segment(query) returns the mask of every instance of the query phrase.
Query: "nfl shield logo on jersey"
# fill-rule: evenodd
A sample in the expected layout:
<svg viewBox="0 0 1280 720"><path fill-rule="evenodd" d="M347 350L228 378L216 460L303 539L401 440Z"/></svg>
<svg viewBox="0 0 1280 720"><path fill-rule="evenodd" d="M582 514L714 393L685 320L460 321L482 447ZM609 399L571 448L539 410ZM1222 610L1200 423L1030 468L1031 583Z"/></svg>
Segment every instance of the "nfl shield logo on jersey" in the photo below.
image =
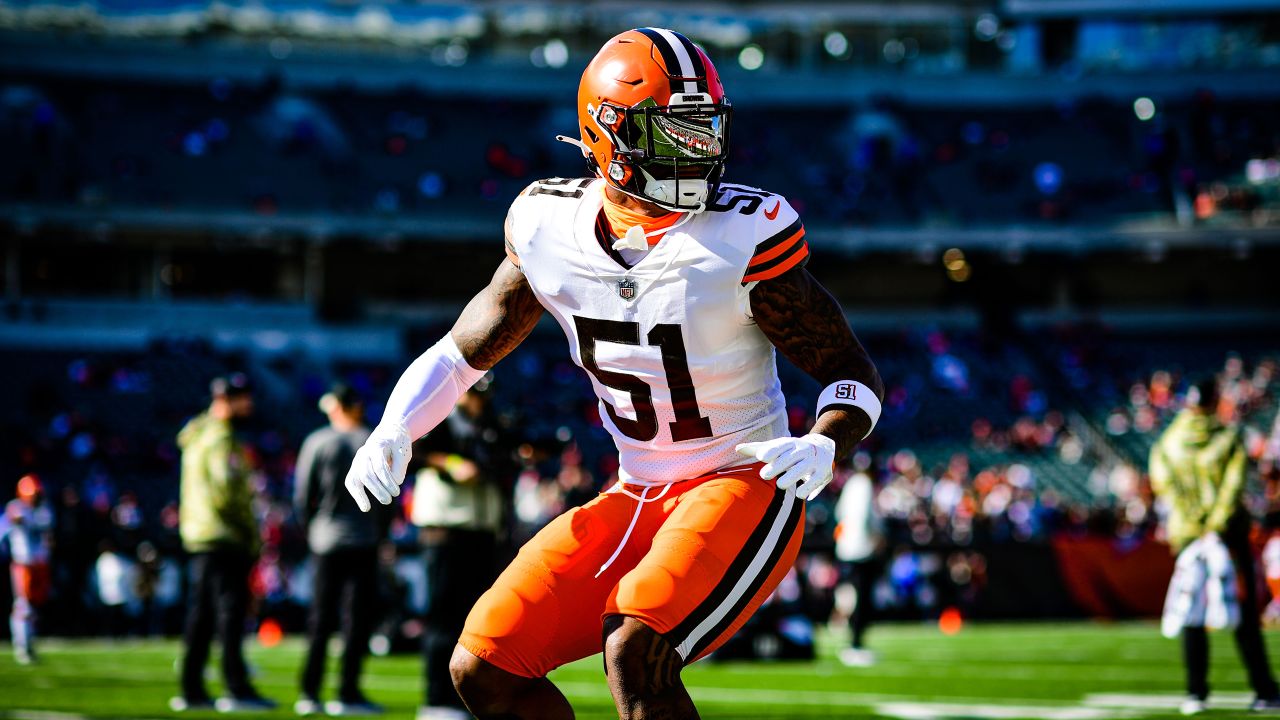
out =
<svg viewBox="0 0 1280 720"><path fill-rule="evenodd" d="M635 296L637 287L635 281L628 279L623 279L618 282L618 292L620 297L625 300L632 300Z"/></svg>

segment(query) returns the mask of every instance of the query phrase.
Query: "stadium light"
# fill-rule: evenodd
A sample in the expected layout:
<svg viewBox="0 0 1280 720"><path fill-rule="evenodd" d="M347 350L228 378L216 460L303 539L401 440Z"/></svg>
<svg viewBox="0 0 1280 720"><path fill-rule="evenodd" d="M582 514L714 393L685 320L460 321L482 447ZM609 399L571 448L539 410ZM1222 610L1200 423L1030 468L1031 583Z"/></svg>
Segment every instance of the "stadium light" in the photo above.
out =
<svg viewBox="0 0 1280 720"><path fill-rule="evenodd" d="M1046 161L1036 165L1033 172L1034 181L1037 188L1043 195L1052 195L1057 193L1061 188L1063 180L1063 170L1056 162Z"/></svg>
<svg viewBox="0 0 1280 720"><path fill-rule="evenodd" d="M824 38L823 45L827 53L833 57L840 58L844 57L848 54L849 48L849 44L845 35L838 31L833 31L826 34Z"/></svg>
<svg viewBox="0 0 1280 720"><path fill-rule="evenodd" d="M559 68L564 67L568 60L569 56L567 45L561 40L557 38L547 42L544 48L543 53L546 64L550 67L555 68Z"/></svg>
<svg viewBox="0 0 1280 720"><path fill-rule="evenodd" d="M445 64L454 67L460 66L466 63L469 53L469 49L465 40L457 39L445 46L442 55Z"/></svg>
<svg viewBox="0 0 1280 720"><path fill-rule="evenodd" d="M1138 97L1133 104L1133 109L1136 116L1140 121L1148 121L1152 119L1156 113L1156 109L1154 101L1147 97Z"/></svg>
<svg viewBox="0 0 1280 720"><path fill-rule="evenodd" d="M974 34L980 41L989 42L995 39L1000 31L1000 26L998 18L994 15L989 13L984 13L977 18L974 27Z"/></svg>
<svg viewBox="0 0 1280 720"><path fill-rule="evenodd" d="M971 274L971 267L966 258L962 250L958 248L950 248L943 255L943 263L947 273L948 278L953 282L962 283L968 280Z"/></svg>
<svg viewBox="0 0 1280 720"><path fill-rule="evenodd" d="M537 46L530 51L530 61L536 67L543 68L547 67L556 68L564 67L567 63L569 56L567 45L561 39L553 38L543 45Z"/></svg>
<svg viewBox="0 0 1280 720"><path fill-rule="evenodd" d="M889 40L884 44L882 52L886 61L891 64L896 64L902 61L906 57L907 53L906 46L903 41L895 38Z"/></svg>
<svg viewBox="0 0 1280 720"><path fill-rule="evenodd" d="M738 58L739 65L745 70L752 71L759 69L763 64L765 56L762 48L757 45L752 44L745 47L740 51Z"/></svg>
<svg viewBox="0 0 1280 720"><path fill-rule="evenodd" d="M966 260L963 251L957 248L951 248L946 251L943 256L943 260L944 264L948 270L957 270L961 268L966 264Z"/></svg>

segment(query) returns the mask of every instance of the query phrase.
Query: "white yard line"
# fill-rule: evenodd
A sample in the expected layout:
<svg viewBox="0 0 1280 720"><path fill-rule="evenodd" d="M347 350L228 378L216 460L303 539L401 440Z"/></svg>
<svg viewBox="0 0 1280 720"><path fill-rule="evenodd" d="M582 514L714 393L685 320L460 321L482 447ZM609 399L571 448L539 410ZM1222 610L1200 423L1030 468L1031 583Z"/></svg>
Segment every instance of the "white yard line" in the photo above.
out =
<svg viewBox="0 0 1280 720"><path fill-rule="evenodd" d="M1136 717L1133 713L1126 711L1119 712L1109 709L1076 707L1068 708L1056 707L974 704L908 703L880 703L873 707L876 714L903 720L947 720L953 718L975 718L997 720L1108 720L1118 718Z"/></svg>
<svg viewBox="0 0 1280 720"><path fill-rule="evenodd" d="M1106 707L1157 710L1177 710L1185 698L1183 694L1109 693L1096 693L1087 695L1082 702L1089 707ZM1252 700L1253 695L1246 693L1213 693L1209 698L1209 708L1236 709L1246 709Z"/></svg>
<svg viewBox="0 0 1280 720"><path fill-rule="evenodd" d="M1014 698L946 697L920 694L906 695L832 691L710 687L689 683L688 689L695 702L701 700L730 704L752 705L764 703L815 706L858 707L873 708L883 706L905 707L913 704L943 707L964 707L969 708L1002 707L1033 707L1045 711L1085 711L1088 717L1106 717L1106 712L1096 708L1081 708L1078 701ZM556 686L570 696L608 698L609 694L607 685L603 681L599 683L569 682L555 682ZM1025 717L1022 715L1011 715L1006 717Z"/></svg>

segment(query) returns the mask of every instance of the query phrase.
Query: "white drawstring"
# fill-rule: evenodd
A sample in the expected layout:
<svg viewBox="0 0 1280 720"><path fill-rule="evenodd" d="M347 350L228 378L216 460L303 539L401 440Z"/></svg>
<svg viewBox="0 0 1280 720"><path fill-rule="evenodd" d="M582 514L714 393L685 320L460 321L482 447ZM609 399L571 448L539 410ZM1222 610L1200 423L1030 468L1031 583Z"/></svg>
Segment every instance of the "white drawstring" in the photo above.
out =
<svg viewBox="0 0 1280 720"><path fill-rule="evenodd" d="M594 577L597 578L607 570L620 554L626 545L637 521L643 506L648 503L661 499L670 490L671 484L664 485L662 491L653 498L648 498L647 493L653 486L644 486L641 495L638 496L626 489L623 482L619 480L609 492L619 491L637 501L636 509L626 531L619 544L607 561L602 565Z"/></svg>

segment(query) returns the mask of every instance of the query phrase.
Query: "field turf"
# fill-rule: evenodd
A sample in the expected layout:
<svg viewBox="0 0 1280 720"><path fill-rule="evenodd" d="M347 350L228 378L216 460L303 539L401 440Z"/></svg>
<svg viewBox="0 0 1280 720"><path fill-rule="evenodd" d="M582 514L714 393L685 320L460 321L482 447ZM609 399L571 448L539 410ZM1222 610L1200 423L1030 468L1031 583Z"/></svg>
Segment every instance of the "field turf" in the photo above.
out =
<svg viewBox="0 0 1280 720"><path fill-rule="evenodd" d="M934 626L909 624L874 628L870 642L881 658L876 667L847 669L834 659L839 637L821 636L819 661L811 663L699 663L684 673L703 717L748 720L759 718L1032 718L1054 720L1175 717L1182 686L1179 643L1161 638L1155 624L1068 624L966 625L958 635L944 636ZM0 716L20 720L80 720L84 718L175 718L165 704L176 689L174 660L179 644L170 640L126 641L48 641L42 644L41 664L25 668L14 663L7 645L0 648ZM415 655L369 659L366 670L366 689L371 698L387 706L389 718L411 718L422 689L421 664ZM270 649L248 642L249 657L261 692L281 702L281 708L260 718L291 718L302 644L295 638ZM1213 718L1244 717L1249 694L1230 636L1219 632L1212 637ZM616 718L597 656L560 669L551 676L569 696L580 718ZM1280 634L1267 633L1273 659L1280 650ZM196 713L195 720L219 717L216 713Z"/></svg>

